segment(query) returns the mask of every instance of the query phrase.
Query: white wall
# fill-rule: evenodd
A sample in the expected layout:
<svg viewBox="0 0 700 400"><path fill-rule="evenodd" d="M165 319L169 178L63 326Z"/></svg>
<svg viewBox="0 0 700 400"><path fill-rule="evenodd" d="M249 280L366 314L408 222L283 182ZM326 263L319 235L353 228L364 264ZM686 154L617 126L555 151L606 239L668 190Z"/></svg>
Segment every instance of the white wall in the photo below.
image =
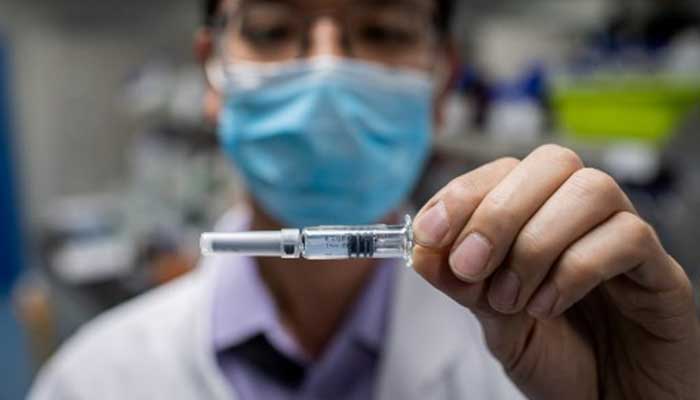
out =
<svg viewBox="0 0 700 400"><path fill-rule="evenodd" d="M191 38L199 19L199 0L102 0L98 1L56 0L45 2L18 0L1 0L0 5L0 31L10 38L13 58L16 122L19 142L23 188L27 205L25 211L31 224L45 211L51 199L62 195L94 192L109 187L125 170L123 150L131 130L130 121L120 110L116 98L127 75L144 62L158 55L191 63Z"/></svg>

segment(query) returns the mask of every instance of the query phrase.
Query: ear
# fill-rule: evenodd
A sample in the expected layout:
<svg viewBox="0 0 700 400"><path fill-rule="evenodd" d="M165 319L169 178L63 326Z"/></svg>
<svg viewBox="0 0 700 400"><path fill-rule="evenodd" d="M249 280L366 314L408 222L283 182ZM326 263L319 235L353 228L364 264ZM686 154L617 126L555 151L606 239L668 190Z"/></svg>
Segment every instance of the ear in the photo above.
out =
<svg viewBox="0 0 700 400"><path fill-rule="evenodd" d="M195 33L194 44L194 53L197 60L204 71L206 65L214 55L214 37L210 29L206 28L201 28ZM207 88L203 100L202 109L205 120L211 124L216 124L221 106L221 94L212 87L207 78Z"/></svg>
<svg viewBox="0 0 700 400"><path fill-rule="evenodd" d="M205 65L208 60L212 57L214 50L214 42L213 35L210 29L204 27L198 29L195 34L194 43L194 53L198 62L203 66Z"/></svg>
<svg viewBox="0 0 700 400"><path fill-rule="evenodd" d="M443 123L444 108L451 91L455 84L459 73L461 62L455 43L451 40L447 40L440 48L438 56L438 62L435 68L434 73L436 77L437 85L437 89L434 101L434 108L435 112L434 117L436 127L440 127Z"/></svg>

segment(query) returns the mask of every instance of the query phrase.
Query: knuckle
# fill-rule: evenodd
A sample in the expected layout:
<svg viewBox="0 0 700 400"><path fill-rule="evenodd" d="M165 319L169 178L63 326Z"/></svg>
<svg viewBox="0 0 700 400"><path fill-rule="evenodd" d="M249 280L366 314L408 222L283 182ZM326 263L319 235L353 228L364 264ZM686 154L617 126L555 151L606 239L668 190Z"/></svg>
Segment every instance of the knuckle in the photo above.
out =
<svg viewBox="0 0 700 400"><path fill-rule="evenodd" d="M577 153L570 149L556 144L546 144L539 147L536 151L547 154L557 162L568 167L572 170L578 170L583 168L583 162Z"/></svg>
<svg viewBox="0 0 700 400"><path fill-rule="evenodd" d="M694 293L694 287L687 275L683 272L682 268L678 268L679 272L678 271L679 278L678 276L679 284L679 290L681 298L688 299L693 299Z"/></svg>
<svg viewBox="0 0 700 400"><path fill-rule="evenodd" d="M555 144L551 143L547 143L540 146L536 148L535 152L551 153L560 151L560 150L564 148L565 147Z"/></svg>
<svg viewBox="0 0 700 400"><path fill-rule="evenodd" d="M582 196L587 197L600 197L604 200L610 201L618 197L621 190L614 179L609 175L602 171L591 168L584 168L573 174L569 181L573 187L577 188Z"/></svg>
<svg viewBox="0 0 700 400"><path fill-rule="evenodd" d="M486 197L480 206L478 211L480 216L483 217L486 223L502 227L519 225L520 218L514 207L509 206L507 199L492 194Z"/></svg>
<svg viewBox="0 0 700 400"><path fill-rule="evenodd" d="M478 204L479 199L477 194L481 191L473 178L468 174L456 178L447 185L445 194L454 201L459 203Z"/></svg>
<svg viewBox="0 0 700 400"><path fill-rule="evenodd" d="M502 157L504 158L497 159L494 163L502 166L505 168L512 169L516 167L521 161L519 159L512 157Z"/></svg>
<svg viewBox="0 0 700 400"><path fill-rule="evenodd" d="M620 212L617 217L623 223L628 242L639 249L651 250L653 246L650 246L656 242L656 233L652 226L635 214L628 212Z"/></svg>
<svg viewBox="0 0 700 400"><path fill-rule="evenodd" d="M530 265L542 263L547 258L548 248L540 234L532 229L525 228L517 238L512 251L514 260L516 260L516 265L520 265L525 264Z"/></svg>
<svg viewBox="0 0 700 400"><path fill-rule="evenodd" d="M561 269L566 272L568 282L580 283L590 281L601 282L606 279L602 270L596 260L588 254L575 249L571 249L565 253L561 260Z"/></svg>

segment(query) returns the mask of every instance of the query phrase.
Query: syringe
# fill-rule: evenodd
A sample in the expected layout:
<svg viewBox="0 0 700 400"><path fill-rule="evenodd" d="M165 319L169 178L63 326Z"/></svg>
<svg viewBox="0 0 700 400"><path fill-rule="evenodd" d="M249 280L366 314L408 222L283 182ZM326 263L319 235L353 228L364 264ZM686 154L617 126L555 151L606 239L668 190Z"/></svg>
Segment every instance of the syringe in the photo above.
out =
<svg viewBox="0 0 700 400"><path fill-rule="evenodd" d="M392 258L403 258L409 268L412 264L413 238L411 218L407 214L404 225L387 225L383 224L364 226L321 226L298 229L283 229L279 231L260 231L229 233L203 233L200 242L202 255L210 255L222 253L233 253L247 256L264 257L279 257L288 259L303 258L311 260L333 260L367 258L387 259Z"/></svg>

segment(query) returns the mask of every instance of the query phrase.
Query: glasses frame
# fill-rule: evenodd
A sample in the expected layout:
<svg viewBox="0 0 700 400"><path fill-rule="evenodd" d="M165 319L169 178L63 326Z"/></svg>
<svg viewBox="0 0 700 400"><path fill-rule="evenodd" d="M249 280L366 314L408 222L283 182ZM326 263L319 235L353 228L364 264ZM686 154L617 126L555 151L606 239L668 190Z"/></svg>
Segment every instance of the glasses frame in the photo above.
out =
<svg viewBox="0 0 700 400"><path fill-rule="evenodd" d="M341 46L347 57L360 58L353 51L352 35L349 28L352 24L350 20L354 7L347 5L339 7L318 10L312 13L304 12L298 7L286 4L272 3L288 9L289 12L294 12L301 22L302 32L298 54L286 60L260 61L261 62L282 62L306 57L311 42L310 32L315 22L321 18L331 18L340 27L341 35ZM234 28L230 22L235 20L248 9L255 5L247 2L243 2L229 11L220 12L213 20L212 27L217 45L216 47L219 52L219 56L226 56L227 51L224 41ZM438 29L434 25L434 15L425 19L426 31L427 36L425 48L430 49L436 47L440 35ZM434 14L435 10L429 7L421 7L417 4L407 3L405 7L411 7L416 11L416 15Z"/></svg>

